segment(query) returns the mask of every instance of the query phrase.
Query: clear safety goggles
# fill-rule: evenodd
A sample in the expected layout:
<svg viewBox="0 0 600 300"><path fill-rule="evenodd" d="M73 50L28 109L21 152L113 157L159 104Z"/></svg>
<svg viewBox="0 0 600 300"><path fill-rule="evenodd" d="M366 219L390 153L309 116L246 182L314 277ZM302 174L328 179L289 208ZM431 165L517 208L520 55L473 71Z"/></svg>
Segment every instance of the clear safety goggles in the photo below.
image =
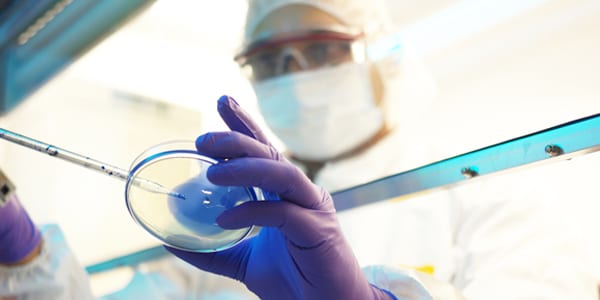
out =
<svg viewBox="0 0 600 300"><path fill-rule="evenodd" d="M241 67L247 77L254 81L260 81L290 73L315 69L328 66L333 66L347 62L362 62L365 58L365 50L364 35L360 33L352 33L333 31L316 30L314 31L306 31L301 33L287 34L257 41L249 45L240 54L236 55L235 60Z"/></svg>

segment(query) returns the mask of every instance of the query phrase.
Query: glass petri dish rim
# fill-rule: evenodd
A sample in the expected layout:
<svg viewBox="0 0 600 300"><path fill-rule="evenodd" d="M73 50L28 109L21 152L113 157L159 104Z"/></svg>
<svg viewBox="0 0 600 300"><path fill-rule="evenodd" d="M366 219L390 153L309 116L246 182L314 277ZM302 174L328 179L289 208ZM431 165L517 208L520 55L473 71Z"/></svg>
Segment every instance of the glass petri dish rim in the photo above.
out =
<svg viewBox="0 0 600 300"><path fill-rule="evenodd" d="M195 141L184 139L178 139L174 140L170 140L159 143L145 150L134 158L129 168L131 174L134 168L146 157L150 156L150 152L156 154L174 150L181 151L185 151L191 153L197 154L206 158L210 160L215 160L209 157L205 156L198 153L195 147ZM169 150L160 150L164 148Z"/></svg>
<svg viewBox="0 0 600 300"><path fill-rule="evenodd" d="M192 159L204 161L212 165L218 163L218 161L209 157L200 154L194 150L178 149L180 150L170 150L154 153L143 159L141 157L155 147L153 147L143 153L136 158L139 162L134 165L130 171L126 182L125 191L125 203L130 215L135 222L154 237L167 246L177 249L192 252L207 253L221 251L235 246L247 238L253 230L255 226L248 226L244 233L231 242L211 249L193 249L169 243L163 238L150 226L140 221L130 204L129 192L136 174L140 172L152 164L162 160L171 159ZM251 187L243 187L239 187L245 189L253 201L257 201L262 200L262 193L259 188ZM165 146L171 142L166 142L158 145Z"/></svg>

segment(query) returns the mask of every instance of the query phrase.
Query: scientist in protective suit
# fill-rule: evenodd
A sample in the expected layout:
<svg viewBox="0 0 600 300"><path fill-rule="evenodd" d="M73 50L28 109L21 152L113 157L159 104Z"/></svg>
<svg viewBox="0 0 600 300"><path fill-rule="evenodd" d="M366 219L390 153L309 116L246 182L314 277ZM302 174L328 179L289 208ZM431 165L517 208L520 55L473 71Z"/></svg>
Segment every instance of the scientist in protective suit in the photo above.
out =
<svg viewBox="0 0 600 300"><path fill-rule="evenodd" d="M230 299L396 299L596 299L594 282L582 267L577 247L562 247L572 242L559 217L528 194L498 196L496 192L479 193L482 187L496 188L493 184L464 189L455 193L439 193L423 199L376 204L356 210L336 213L329 193L405 170L432 160L427 147L413 149L403 143L412 138L410 125L433 97L430 81L402 46L394 51L378 51L375 45L393 32L382 1L334 0L250 0L242 51L235 58L247 72L255 90L260 110L269 128L285 144L285 155L276 150L248 114L230 97L219 98L218 111L232 131L207 133L199 137L196 143L199 153L229 160L209 168L208 178L216 184L257 186L268 192L267 201L243 204L221 215L217 221L224 228L245 227L252 224L264 227L258 235L230 249L215 253L192 253L169 248L181 261L171 257L149 268L138 282L154 293L147 298L187 297L201 299L224 297ZM0 271L0 295L19 295L60 286L66 298L87 299L86 281L64 275L64 270L77 271L76 263L59 238L60 233L53 229L44 231L40 255L22 265L2 267ZM23 228L35 236L31 221L0 223L0 231L17 232ZM14 218L28 220L23 209L0 212ZM106 297L112 299L132 297L132 292L121 291ZM1 252L13 243L0 237Z"/></svg>

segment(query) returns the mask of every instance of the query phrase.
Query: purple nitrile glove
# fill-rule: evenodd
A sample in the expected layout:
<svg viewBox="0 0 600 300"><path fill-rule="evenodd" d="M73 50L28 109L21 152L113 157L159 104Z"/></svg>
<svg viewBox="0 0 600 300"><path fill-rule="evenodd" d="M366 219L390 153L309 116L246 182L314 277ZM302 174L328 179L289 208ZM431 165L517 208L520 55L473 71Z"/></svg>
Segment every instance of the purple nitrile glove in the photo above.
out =
<svg viewBox="0 0 600 300"><path fill-rule="evenodd" d="M39 245L41 238L41 234L39 230L33 223L25 209L22 206L16 194L12 194L12 196L4 206L0 207L0 264L12 264L18 262L23 259L28 255Z"/></svg>
<svg viewBox="0 0 600 300"><path fill-rule="evenodd" d="M296 167L291 164L269 143L261 130L233 99L223 96L218 103L218 109L222 118L233 131L210 133L200 136L195 143L200 154L228 160L210 167L206 173L210 181L220 185L255 186L267 192L266 201L246 202L221 214L217 219L219 225L229 230L253 225L264 226L258 235L224 251L211 253L193 253L166 247L172 253L196 267L241 281L262 299L393 299L392 295L369 284L362 272L339 226L331 196L322 188L315 185Z"/></svg>

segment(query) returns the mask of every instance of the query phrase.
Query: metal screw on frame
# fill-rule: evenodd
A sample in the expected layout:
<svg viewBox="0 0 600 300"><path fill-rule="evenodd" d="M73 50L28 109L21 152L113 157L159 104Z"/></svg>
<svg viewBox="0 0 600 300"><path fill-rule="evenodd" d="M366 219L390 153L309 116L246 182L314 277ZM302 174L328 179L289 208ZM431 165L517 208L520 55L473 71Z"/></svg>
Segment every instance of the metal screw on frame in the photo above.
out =
<svg viewBox="0 0 600 300"><path fill-rule="evenodd" d="M460 171L463 176L468 179L471 178L472 178L478 175L478 173L475 168L469 167L462 167Z"/></svg>
<svg viewBox="0 0 600 300"><path fill-rule="evenodd" d="M555 157L564 153L564 151L560 146L552 144L546 145L544 150L549 156L554 157Z"/></svg>

